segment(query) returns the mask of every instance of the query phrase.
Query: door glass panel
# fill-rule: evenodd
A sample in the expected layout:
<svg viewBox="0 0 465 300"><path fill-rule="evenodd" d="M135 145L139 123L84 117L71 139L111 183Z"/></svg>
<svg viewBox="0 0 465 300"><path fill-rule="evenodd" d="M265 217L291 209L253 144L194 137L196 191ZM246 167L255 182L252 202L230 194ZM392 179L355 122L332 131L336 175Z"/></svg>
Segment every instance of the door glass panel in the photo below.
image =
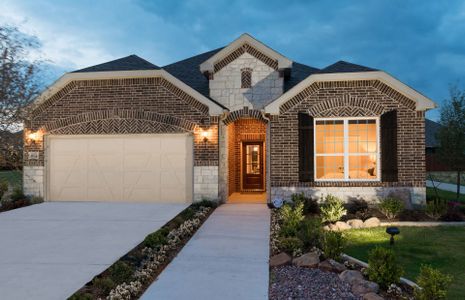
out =
<svg viewBox="0 0 465 300"><path fill-rule="evenodd" d="M261 165L260 163L261 159L260 146L258 145L246 145L246 173L249 174L261 174Z"/></svg>

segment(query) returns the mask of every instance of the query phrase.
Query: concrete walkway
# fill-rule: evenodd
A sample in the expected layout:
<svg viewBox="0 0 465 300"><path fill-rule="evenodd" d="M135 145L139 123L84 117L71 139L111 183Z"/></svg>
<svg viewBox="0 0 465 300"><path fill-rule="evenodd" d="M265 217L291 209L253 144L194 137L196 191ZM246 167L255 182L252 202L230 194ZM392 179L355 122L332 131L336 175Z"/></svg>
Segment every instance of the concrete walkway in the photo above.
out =
<svg viewBox="0 0 465 300"><path fill-rule="evenodd" d="M0 213L0 299L17 300L30 299L59 300L66 299L96 275L100 273L138 244L150 233L158 229L185 208L187 204L152 204L77 202L49 202Z"/></svg>
<svg viewBox="0 0 465 300"><path fill-rule="evenodd" d="M433 183L438 189L452 192L456 193L457 189L457 185L453 184L446 183L428 180L426 182L426 186L429 187L433 187ZM462 186L461 184L460 190L460 194L465 194L465 186Z"/></svg>
<svg viewBox="0 0 465 300"><path fill-rule="evenodd" d="M142 299L189 299L193 300L216 299L228 300L245 299L251 300L268 299L269 271L268 265L269 255L269 232L270 212L265 204L226 204L219 207L209 218L173 261L161 274L158 280L153 283L142 297Z"/></svg>

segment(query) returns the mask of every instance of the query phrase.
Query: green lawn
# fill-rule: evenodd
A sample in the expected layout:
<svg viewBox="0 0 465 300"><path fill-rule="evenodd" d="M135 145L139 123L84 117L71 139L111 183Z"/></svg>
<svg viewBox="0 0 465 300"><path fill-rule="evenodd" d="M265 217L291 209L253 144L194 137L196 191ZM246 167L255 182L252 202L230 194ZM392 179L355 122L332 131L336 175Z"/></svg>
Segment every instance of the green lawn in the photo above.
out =
<svg viewBox="0 0 465 300"><path fill-rule="evenodd" d="M11 184L9 185L20 186L22 183L22 173L19 171L0 171L0 180L2 180L6 179Z"/></svg>
<svg viewBox="0 0 465 300"><path fill-rule="evenodd" d="M446 191L438 189L438 193L440 197L440 198L445 199L449 201L456 201L456 193L448 191ZM427 187L426 190L427 199L431 197L435 196L434 188ZM463 194L461 194L459 198L459 201L463 203L465 203L465 195Z"/></svg>
<svg viewBox="0 0 465 300"><path fill-rule="evenodd" d="M420 269L421 264L429 264L443 272L450 274L455 277L447 299L463 299L465 292L465 227L452 227L440 226L438 227L404 227L400 228L401 234L396 237L396 242L393 247L400 263L403 267L405 271L404 277L415 281ZM349 255L367 262L368 251L376 246L381 246L390 247L389 242L389 235L385 233L385 227L369 229L351 230L346 232L349 242L348 248L345 252Z"/></svg>
<svg viewBox="0 0 465 300"><path fill-rule="evenodd" d="M433 178L433 180L446 183L455 184L456 184L457 180L457 172L443 171L445 172L428 172L427 174L427 178L425 179L430 179L430 174ZM461 185L465 185L465 172L461 172Z"/></svg>

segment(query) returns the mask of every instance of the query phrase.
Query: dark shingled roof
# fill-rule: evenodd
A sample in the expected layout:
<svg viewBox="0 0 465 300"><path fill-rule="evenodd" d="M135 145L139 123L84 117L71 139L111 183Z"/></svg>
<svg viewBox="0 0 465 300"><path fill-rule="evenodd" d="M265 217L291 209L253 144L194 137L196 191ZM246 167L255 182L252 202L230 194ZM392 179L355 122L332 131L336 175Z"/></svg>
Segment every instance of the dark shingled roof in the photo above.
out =
<svg viewBox="0 0 465 300"><path fill-rule="evenodd" d="M162 68L197 91L207 97L209 97L209 81L207 77L201 73L200 69L200 65L218 52L224 48L219 48L214 50L197 55L174 63L165 66Z"/></svg>
<svg viewBox="0 0 465 300"><path fill-rule="evenodd" d="M440 145L439 141L437 140L436 135L439 130L442 126L438 123L428 119L425 119L425 143L427 148L431 147L432 148L439 147Z"/></svg>
<svg viewBox="0 0 465 300"><path fill-rule="evenodd" d="M161 68L157 66L136 55L131 55L126 57L125 57L93 66L74 71L73 73L84 72L94 72L115 71L124 71L147 70L156 70Z"/></svg>
<svg viewBox="0 0 465 300"><path fill-rule="evenodd" d="M336 73L355 72L356 72L378 71L379 70L368 67L351 63L344 61L339 61L337 62L322 69L321 69L320 73Z"/></svg>
<svg viewBox="0 0 465 300"><path fill-rule="evenodd" d="M315 73L319 73L319 69L310 66L295 62L293 62L291 73L290 77L284 82L284 93L286 92L305 79L309 76Z"/></svg>

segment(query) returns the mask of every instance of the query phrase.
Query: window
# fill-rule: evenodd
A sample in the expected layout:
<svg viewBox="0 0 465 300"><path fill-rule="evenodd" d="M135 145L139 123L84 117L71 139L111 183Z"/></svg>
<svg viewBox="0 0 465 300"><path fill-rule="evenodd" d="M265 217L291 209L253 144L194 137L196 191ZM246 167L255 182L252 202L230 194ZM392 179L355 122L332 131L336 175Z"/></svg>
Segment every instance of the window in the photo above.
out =
<svg viewBox="0 0 465 300"><path fill-rule="evenodd" d="M315 119L315 168L316 180L344 180L348 181L353 180L379 180L379 172L378 119L374 118L347 118L343 119Z"/></svg>
<svg viewBox="0 0 465 300"><path fill-rule="evenodd" d="M252 80L252 69L250 68L245 68L241 70L241 88L251 88Z"/></svg>

